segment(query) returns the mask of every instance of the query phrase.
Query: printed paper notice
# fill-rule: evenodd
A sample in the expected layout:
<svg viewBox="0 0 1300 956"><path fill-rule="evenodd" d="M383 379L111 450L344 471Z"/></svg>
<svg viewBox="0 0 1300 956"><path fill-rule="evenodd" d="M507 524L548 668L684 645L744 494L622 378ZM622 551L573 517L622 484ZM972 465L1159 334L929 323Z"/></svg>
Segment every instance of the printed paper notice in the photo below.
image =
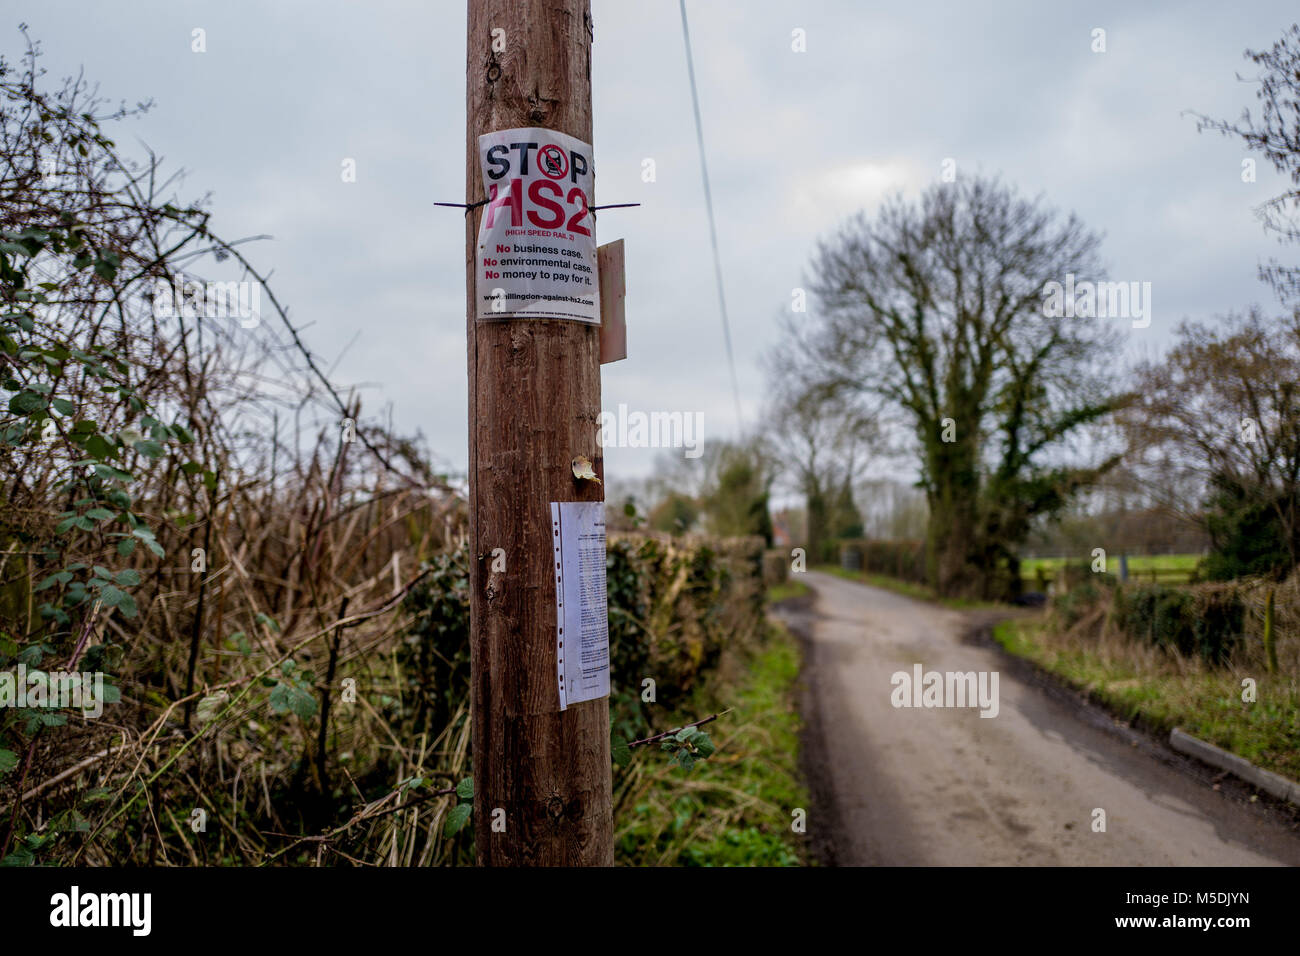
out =
<svg viewBox="0 0 1300 956"><path fill-rule="evenodd" d="M588 210L594 187L594 162L591 146L569 135L536 127L490 132L478 137L482 176L487 201L479 227L476 275L477 318L481 320L512 318L555 318L600 324L594 215Z"/></svg>
<svg viewBox="0 0 1300 956"><path fill-rule="evenodd" d="M608 613L606 583L606 544L603 502L552 502L551 507L556 584L556 623L557 669L560 710L566 710L569 704L606 697L609 693Z"/></svg>

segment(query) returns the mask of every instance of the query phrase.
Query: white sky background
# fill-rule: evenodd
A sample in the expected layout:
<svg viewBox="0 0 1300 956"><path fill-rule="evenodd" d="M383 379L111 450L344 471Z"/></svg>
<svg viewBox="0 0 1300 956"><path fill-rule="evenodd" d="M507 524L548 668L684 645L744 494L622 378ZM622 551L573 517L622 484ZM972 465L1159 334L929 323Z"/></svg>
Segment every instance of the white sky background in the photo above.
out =
<svg viewBox="0 0 1300 956"><path fill-rule="evenodd" d="M1150 329L1125 331L1133 356L1160 351L1178 321L1272 301L1255 277L1258 261L1296 256L1265 236L1250 210L1286 186L1261 160L1255 184L1242 184L1239 143L1197 131L1188 109L1230 119L1256 106L1243 49L1269 47L1296 17L1294 3L1252 2L1245 11L1222 3L904 3L688 0L688 9L743 409L752 426L766 395L760 359L779 339L777 319L801 281L816 238L895 188L913 198L953 156L959 173L992 172L1068 211L1105 235L1102 251L1113 280L1152 282L1154 314ZM8 4L0 48L16 58L23 19L43 45L51 75L84 69L111 101L156 99L155 110L108 131L123 146L135 135L188 174L182 199L211 194L215 230L228 238L267 233L275 240L247 247L319 354L340 383L363 385L368 414L391 404L398 428L423 431L437 459L461 472L467 460L463 217L432 202L464 200L465 4L459 1L42 0ZM603 407L703 412L705 441L737 432L716 297L677 0L593 0L596 203L642 202L641 208L601 214L597 241L627 240L629 359L603 368ZM606 474L633 478L650 472L657 450L606 448ZM207 53L189 51L194 27L207 30ZM1090 51L1094 27L1107 29L1107 53ZM344 157L357 160L357 183L340 181ZM807 53L790 50L794 28L806 30ZM640 181L645 157L656 160L657 182Z"/></svg>

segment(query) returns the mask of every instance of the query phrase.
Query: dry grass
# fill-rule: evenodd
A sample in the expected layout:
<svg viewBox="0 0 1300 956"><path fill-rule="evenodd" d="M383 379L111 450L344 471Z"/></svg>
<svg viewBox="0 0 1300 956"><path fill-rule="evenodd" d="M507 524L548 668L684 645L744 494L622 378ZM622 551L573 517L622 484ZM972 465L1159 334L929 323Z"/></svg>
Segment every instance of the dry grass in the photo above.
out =
<svg viewBox="0 0 1300 956"><path fill-rule="evenodd" d="M1278 671L1268 672L1262 638L1264 607L1270 583L1244 580L1233 584L1245 601L1244 639L1223 667L1127 635L1116 625L1109 600L1102 600L1066 628L1057 616L1001 624L994 635L1010 651L1033 660L1094 696L1125 718L1137 720L1162 733L1176 726L1294 780L1300 777L1300 577L1296 575L1275 588L1275 607ZM1198 587L1222 589L1226 585L1204 585Z"/></svg>

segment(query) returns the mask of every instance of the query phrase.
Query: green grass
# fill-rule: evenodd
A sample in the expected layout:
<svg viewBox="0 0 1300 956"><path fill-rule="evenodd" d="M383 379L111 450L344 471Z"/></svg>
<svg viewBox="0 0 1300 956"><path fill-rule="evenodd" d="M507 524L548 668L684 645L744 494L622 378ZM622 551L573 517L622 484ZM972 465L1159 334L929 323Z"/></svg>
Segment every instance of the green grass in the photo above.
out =
<svg viewBox="0 0 1300 956"><path fill-rule="evenodd" d="M1078 688L1089 692L1120 717L1129 720L1140 719L1153 729L1164 734L1176 726L1201 739L1233 752L1266 769L1300 781L1300 691L1292 677L1282 675L1246 674L1231 670L1190 669L1180 673L1168 660L1152 662L1149 655L1118 652L1112 647L1106 655L1098 648L1062 639L1051 631L1048 619L1025 619L998 624L993 637L1011 654L1029 659ZM1257 682L1255 702L1242 702L1242 679L1249 676Z"/></svg>
<svg viewBox="0 0 1300 956"><path fill-rule="evenodd" d="M1159 582L1174 584L1187 582L1202 559L1199 554L1175 554L1148 556L1128 556L1129 577L1150 580L1153 573ZM1057 557L1047 558L1027 558L1021 562L1021 576L1028 586L1037 585L1037 571L1041 568L1049 581L1066 562L1091 564L1091 556L1081 556L1074 558ZM1119 571L1119 556L1107 554L1107 572L1118 575Z"/></svg>
<svg viewBox="0 0 1300 956"><path fill-rule="evenodd" d="M819 565L816 570L850 580L887 590L909 598L936 603L958 610L985 609L1003 607L999 603L957 598L941 598L928 586L888 576L859 571L848 570L836 565Z"/></svg>
<svg viewBox="0 0 1300 956"><path fill-rule="evenodd" d="M770 586L767 590L766 597L766 603L773 604L782 601L805 596L810 592L806 583L796 578L792 578L784 582Z"/></svg>
<svg viewBox="0 0 1300 956"><path fill-rule="evenodd" d="M801 663L797 642L784 628L774 623L763 645L744 652L720 673L736 676L695 695L696 714L707 716L715 702L733 710L705 727L719 749L688 772L668 765L668 754L648 747L633 756L637 772L628 783L628 793L615 793L622 805L616 819L616 851L620 865L742 866L800 866L803 862L799 836L791 832L792 810L809 806L798 772L799 720L793 694Z"/></svg>

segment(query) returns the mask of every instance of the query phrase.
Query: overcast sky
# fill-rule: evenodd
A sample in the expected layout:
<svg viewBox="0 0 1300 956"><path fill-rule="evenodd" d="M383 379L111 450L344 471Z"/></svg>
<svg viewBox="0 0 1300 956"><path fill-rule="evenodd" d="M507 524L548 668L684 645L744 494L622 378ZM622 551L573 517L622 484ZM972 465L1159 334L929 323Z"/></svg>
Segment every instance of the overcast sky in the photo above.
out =
<svg viewBox="0 0 1300 956"><path fill-rule="evenodd" d="M1102 251L1112 279L1152 282L1153 319L1149 329L1126 330L1133 356L1163 349L1176 323L1270 300L1255 278L1257 262L1279 252L1251 211L1285 185L1262 165L1255 184L1242 183L1240 144L1197 131L1187 109L1232 119L1255 102L1243 49L1269 47L1295 18L1295 4L983 2L899 3L687 0L744 416L752 423L764 401L761 355L779 343L778 317L802 282L814 240L896 188L911 196L939 178L944 158L956 159L958 174L993 172L1079 216L1105 236ZM128 130L187 173L185 198L211 193L215 230L228 237L268 233L275 239L244 250L274 274L273 285L342 384L364 384L368 412L391 405L399 427L422 430L437 458L457 471L467 463L463 217L432 203L464 199L465 3L434 0L187 0L42 0L7 4L6 54L20 52L19 19L42 41L52 74L83 68L112 100L156 99L157 107ZM593 0L596 202L642 202L642 207L601 215L598 240L626 239L630 359L603 368L603 407L703 412L706 442L737 431L717 303L677 0ZM633 476L650 471L654 450L606 449L607 474ZM195 27L206 30L206 53L190 52ZM357 182L342 182L343 159L356 159ZM641 181L643 159L655 159L656 182ZM1106 30L1106 53L1094 53L1092 30ZM791 50L794 29L806 31L806 53Z"/></svg>

